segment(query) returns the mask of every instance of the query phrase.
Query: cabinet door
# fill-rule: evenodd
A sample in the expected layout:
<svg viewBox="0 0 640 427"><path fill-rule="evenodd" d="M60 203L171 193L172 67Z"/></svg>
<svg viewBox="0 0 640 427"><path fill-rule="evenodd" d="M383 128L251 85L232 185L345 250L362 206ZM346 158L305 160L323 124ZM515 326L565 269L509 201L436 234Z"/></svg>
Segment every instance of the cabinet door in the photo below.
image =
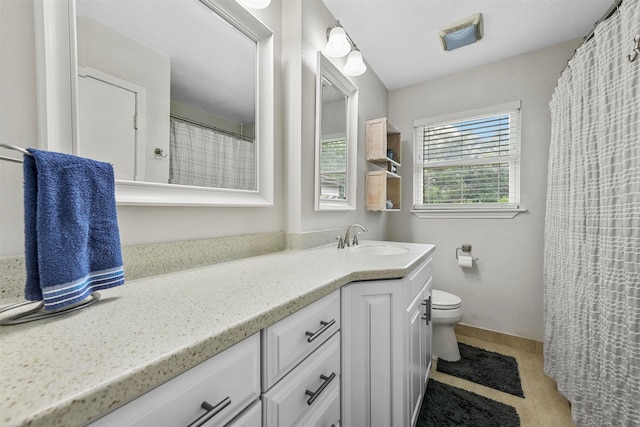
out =
<svg viewBox="0 0 640 427"><path fill-rule="evenodd" d="M81 104L80 111L82 115L80 134L85 144L80 145L80 155L107 162L111 162L114 166L116 179L133 180L135 171L135 132L134 121L136 100L134 93L120 87L90 77L78 78L79 99Z"/></svg>
<svg viewBox="0 0 640 427"><path fill-rule="evenodd" d="M418 293L407 309L408 321L407 379L409 412L412 426L416 425L417 419L426 389L431 362L432 353L431 348L432 322L430 314L431 306L431 287L432 279L429 277L427 282Z"/></svg>
<svg viewBox="0 0 640 427"><path fill-rule="evenodd" d="M343 351L343 426L401 426L406 425L404 398L404 368L403 333L405 328L404 305L402 300L404 288L402 279L354 283L342 289Z"/></svg>
<svg viewBox="0 0 640 427"><path fill-rule="evenodd" d="M427 303L425 307L425 315L427 315L429 319L428 324L425 324L425 339L423 344L424 348L423 353L423 360L425 360L425 366L423 374L423 387L426 388L429 372L432 362L432 336L433 324L431 316L432 299L431 298L432 284L431 276L423 289L423 300Z"/></svg>
<svg viewBox="0 0 640 427"><path fill-rule="evenodd" d="M407 305L413 300L416 294L423 291L424 286L429 283L431 278L432 272L432 259L430 256L429 258L420 263L420 265L407 275L407 277L410 283L409 288L409 293L407 296Z"/></svg>
<svg viewBox="0 0 640 427"><path fill-rule="evenodd" d="M408 412L411 418L411 426L415 425L423 397L423 393L425 381L424 373L426 372L426 326L424 299L424 294L422 291L417 294L407 309L408 333L407 365L408 403L409 405Z"/></svg>
<svg viewBox="0 0 640 427"><path fill-rule="evenodd" d="M365 127L366 149L366 155L365 157L367 161L382 159L387 158L387 143L386 139L387 133L387 121L385 117L380 119L370 120L366 122Z"/></svg>

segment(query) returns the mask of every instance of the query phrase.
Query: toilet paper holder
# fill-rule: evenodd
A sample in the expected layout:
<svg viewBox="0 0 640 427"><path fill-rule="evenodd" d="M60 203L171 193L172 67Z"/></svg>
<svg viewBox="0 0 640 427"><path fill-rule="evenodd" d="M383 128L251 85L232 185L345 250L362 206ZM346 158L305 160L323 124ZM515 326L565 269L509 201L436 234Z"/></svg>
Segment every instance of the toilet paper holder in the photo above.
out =
<svg viewBox="0 0 640 427"><path fill-rule="evenodd" d="M459 251L462 250L463 254L467 256L471 255L472 246L469 244L462 244L460 248L456 248L456 259L458 260L459 255ZM479 259L480 258L474 257L472 257L472 261L478 261Z"/></svg>

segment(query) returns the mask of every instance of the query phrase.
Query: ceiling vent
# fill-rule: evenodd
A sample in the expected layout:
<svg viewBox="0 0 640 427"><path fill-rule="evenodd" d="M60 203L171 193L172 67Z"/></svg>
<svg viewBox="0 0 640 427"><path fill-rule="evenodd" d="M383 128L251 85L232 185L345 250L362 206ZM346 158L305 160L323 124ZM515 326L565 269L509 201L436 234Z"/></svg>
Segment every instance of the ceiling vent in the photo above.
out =
<svg viewBox="0 0 640 427"><path fill-rule="evenodd" d="M439 34L441 42L445 51L450 51L476 42L482 39L483 35L483 21L482 14L478 13L439 30Z"/></svg>

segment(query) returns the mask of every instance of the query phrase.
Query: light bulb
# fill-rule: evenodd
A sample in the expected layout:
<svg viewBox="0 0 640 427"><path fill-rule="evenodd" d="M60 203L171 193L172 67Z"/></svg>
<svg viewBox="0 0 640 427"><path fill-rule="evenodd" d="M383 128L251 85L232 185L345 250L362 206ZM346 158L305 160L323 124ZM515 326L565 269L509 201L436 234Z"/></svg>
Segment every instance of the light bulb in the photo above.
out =
<svg viewBox="0 0 640 427"><path fill-rule="evenodd" d="M336 26L331 31L326 45L324 51L328 56L335 57L341 57L347 54L351 50L351 46L347 38L346 32L342 27Z"/></svg>
<svg viewBox="0 0 640 427"><path fill-rule="evenodd" d="M343 69L344 73L348 76L358 76L363 74L367 69L363 59L362 55L359 50L354 50L350 52L345 65Z"/></svg>

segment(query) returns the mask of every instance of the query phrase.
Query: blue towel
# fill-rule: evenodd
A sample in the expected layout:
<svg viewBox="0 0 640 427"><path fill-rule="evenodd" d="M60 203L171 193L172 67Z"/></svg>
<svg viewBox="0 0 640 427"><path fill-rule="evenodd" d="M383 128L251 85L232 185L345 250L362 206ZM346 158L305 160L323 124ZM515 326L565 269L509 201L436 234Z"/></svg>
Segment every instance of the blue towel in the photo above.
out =
<svg viewBox="0 0 640 427"><path fill-rule="evenodd" d="M124 284L124 276L114 191L115 182L113 169L110 164L65 154L31 149L27 149L34 157L24 155L24 195L26 279L25 298L32 301L44 300L45 310L55 310L82 301L94 291Z"/></svg>

